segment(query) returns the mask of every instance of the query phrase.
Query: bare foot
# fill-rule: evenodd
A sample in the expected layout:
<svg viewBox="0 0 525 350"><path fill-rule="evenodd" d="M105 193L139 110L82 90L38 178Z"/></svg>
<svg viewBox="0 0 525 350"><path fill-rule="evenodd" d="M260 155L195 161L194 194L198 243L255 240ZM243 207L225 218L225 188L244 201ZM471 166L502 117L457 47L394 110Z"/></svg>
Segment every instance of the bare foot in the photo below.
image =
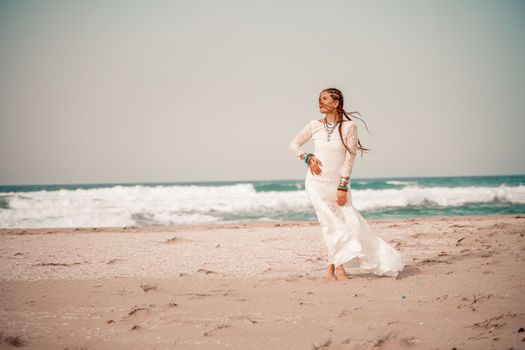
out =
<svg viewBox="0 0 525 350"><path fill-rule="evenodd" d="M325 280L337 280L337 279L333 272L331 273L327 272L324 277Z"/></svg>
<svg viewBox="0 0 525 350"><path fill-rule="evenodd" d="M324 277L324 279L329 280L336 280L336 277L334 273L334 268L335 268L334 264L330 264L327 269L327 271Z"/></svg>
<svg viewBox="0 0 525 350"><path fill-rule="evenodd" d="M335 270L335 276L337 281L349 280L349 277L347 276L343 266L341 265L342 266L338 266Z"/></svg>

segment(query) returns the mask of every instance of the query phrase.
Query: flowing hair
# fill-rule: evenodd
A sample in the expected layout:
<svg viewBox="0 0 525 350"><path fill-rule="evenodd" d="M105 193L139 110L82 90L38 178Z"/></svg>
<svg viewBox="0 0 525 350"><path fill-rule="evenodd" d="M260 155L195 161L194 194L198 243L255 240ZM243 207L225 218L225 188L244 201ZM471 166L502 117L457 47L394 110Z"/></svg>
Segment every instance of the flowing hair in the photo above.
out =
<svg viewBox="0 0 525 350"><path fill-rule="evenodd" d="M320 96L324 92L328 92L333 99L339 101L337 109L337 115L342 122L343 117L350 121L353 120L349 117L351 116L361 120L364 124L368 132L368 128L365 121L354 114L361 116L361 114L356 111L352 112L348 112L344 110L344 99L343 95L341 91L335 88L328 88L321 91ZM350 149L347 146L344 141L344 137L342 135L342 123L339 123L338 130L341 140L345 148L351 153ZM363 153L370 150L370 149L363 147L359 139L358 141L357 149L361 151L361 158Z"/></svg>

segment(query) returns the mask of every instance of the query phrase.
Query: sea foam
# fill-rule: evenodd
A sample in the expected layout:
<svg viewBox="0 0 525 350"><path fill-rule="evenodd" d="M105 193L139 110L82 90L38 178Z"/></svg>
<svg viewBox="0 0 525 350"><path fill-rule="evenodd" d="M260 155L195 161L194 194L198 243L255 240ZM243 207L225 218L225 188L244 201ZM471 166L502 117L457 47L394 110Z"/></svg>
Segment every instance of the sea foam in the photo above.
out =
<svg viewBox="0 0 525 350"><path fill-rule="evenodd" d="M257 191L253 183L237 183L239 184L217 186L189 185L146 186L142 185L127 186L119 185L101 188L68 190L62 189L53 191L9 192L0 193L0 228L72 227L119 226L139 225L143 226L211 223L245 221L259 221L297 219L315 219L315 215L304 190L288 191ZM404 187L393 189L351 189L352 204L360 211L370 211L387 208L433 207L437 208L462 206L472 204L494 203L525 204L525 186L508 186L504 184L496 187L467 186L463 187L423 187L406 182Z"/></svg>

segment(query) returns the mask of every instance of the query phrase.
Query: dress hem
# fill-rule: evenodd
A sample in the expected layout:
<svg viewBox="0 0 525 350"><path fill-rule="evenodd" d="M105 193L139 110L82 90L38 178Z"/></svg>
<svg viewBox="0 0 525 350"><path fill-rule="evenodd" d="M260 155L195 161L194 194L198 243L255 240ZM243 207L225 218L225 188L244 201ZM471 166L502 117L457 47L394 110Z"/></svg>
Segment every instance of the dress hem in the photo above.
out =
<svg viewBox="0 0 525 350"><path fill-rule="evenodd" d="M350 263L355 260L356 267L360 268L368 272L378 276L397 277L400 272L404 269L404 267L398 270L389 270L381 271L377 266L371 267L366 267L362 260L363 254L359 254L361 255L356 255L347 259L344 259L344 262L336 264L332 259L330 263L335 265L335 267L344 265Z"/></svg>

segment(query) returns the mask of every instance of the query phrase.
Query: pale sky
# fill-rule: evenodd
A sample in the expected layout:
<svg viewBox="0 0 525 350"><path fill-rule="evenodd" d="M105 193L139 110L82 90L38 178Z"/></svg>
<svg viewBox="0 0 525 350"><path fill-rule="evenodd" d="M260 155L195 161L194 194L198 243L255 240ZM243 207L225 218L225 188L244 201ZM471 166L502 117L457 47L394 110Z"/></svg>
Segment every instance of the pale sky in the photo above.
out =
<svg viewBox="0 0 525 350"><path fill-rule="evenodd" d="M286 149L293 136L312 119L322 117L317 108L318 93L327 86L343 90L346 111L359 111L371 132L357 119L360 141L372 151L355 161L352 178L525 174L525 1L303 1L127 1L12 1L0 1L0 184L35 184L304 179L305 165ZM313 152L312 143L303 148Z"/></svg>

